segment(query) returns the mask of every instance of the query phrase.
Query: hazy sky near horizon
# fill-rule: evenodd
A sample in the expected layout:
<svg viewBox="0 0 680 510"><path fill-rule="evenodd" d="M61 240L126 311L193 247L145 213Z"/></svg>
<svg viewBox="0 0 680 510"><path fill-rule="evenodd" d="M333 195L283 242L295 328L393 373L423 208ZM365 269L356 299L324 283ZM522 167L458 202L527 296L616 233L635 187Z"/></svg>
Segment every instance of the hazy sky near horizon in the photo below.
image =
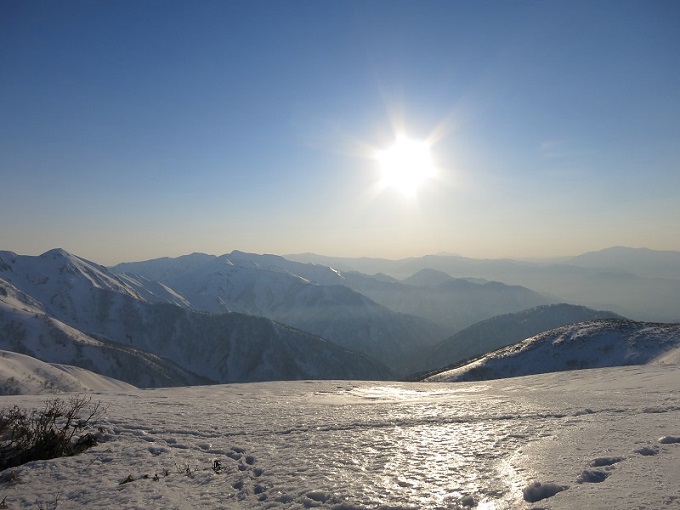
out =
<svg viewBox="0 0 680 510"><path fill-rule="evenodd" d="M680 251L680 1L666 1L283 1L70 0L66 2L5 0L0 5L0 248L33 255L58 246L103 265L200 251L219 254L235 250L284 254L309 251L329 255L397 258L446 251L474 257L535 257L574 254L616 245ZM411 196L381 187L376 151L387 148L398 133L429 142L436 174Z"/></svg>

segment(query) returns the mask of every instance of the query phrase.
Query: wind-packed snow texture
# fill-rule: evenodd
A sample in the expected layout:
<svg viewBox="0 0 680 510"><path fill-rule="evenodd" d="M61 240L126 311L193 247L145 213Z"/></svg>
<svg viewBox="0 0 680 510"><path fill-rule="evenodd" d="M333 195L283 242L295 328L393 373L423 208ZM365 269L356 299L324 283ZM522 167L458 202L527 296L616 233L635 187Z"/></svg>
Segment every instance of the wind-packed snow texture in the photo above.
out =
<svg viewBox="0 0 680 510"><path fill-rule="evenodd" d="M371 508L412 509L582 509L676 508L680 502L680 394L677 390L680 374L678 366L651 365L548 374L480 383L383 383L334 381L242 384L95 394L108 407L99 424L105 432L100 444L77 457L32 462L0 474L0 497L10 509L46 508L58 499L58 510L139 508L196 509L317 508L343 510ZM0 397L0 404L42 407L44 397Z"/></svg>
<svg viewBox="0 0 680 510"><path fill-rule="evenodd" d="M483 356L465 365L430 376L428 381L469 381L495 379L559 371L652 363L680 363L680 324L655 324L613 319L603 319L565 326L548 331Z"/></svg>

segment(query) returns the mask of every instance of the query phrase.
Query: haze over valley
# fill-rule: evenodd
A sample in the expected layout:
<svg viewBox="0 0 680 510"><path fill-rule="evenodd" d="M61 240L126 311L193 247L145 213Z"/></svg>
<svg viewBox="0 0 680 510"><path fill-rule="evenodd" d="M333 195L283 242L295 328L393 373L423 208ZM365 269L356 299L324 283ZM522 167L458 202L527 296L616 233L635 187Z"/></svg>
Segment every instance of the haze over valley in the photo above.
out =
<svg viewBox="0 0 680 510"><path fill-rule="evenodd" d="M664 274L674 276L680 267L680 254L618 248L553 264L465 259L453 256L436 256L400 261L353 259L337 261L344 271L319 263L293 261L304 257L250 254L238 251L220 256L201 254L126 263L108 268L56 248L36 257L0 252L2 349L32 356L42 361L76 366L141 387L295 379L401 379L442 369L555 328L579 322L607 319L647 322L673 322L680 314L680 302L670 299L669 293L680 295L680 279L657 276L653 271L661 256L667 261ZM530 288L487 279L499 273L516 279L545 277L538 293ZM610 281L607 310L597 307L603 294L592 295L590 281ZM372 275L353 270L351 264L381 266L382 272ZM628 271L632 259L647 276L642 277ZM580 301L561 299L563 290ZM576 265L585 258L591 267ZM400 280L395 276L414 271Z"/></svg>

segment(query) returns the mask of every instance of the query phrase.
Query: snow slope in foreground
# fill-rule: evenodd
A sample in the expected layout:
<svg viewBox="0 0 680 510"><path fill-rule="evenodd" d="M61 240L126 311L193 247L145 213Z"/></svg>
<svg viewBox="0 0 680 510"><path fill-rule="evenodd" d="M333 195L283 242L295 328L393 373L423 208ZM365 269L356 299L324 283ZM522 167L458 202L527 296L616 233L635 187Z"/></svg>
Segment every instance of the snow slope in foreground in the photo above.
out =
<svg viewBox="0 0 680 510"><path fill-rule="evenodd" d="M89 371L79 367L57 364L49 364L29 356L13 352L0 350L0 395L40 394L49 393L96 391L123 391L136 389L133 385Z"/></svg>
<svg viewBox="0 0 680 510"><path fill-rule="evenodd" d="M426 378L429 382L478 381L569 370L655 363L671 364L680 362L680 324L663 324L638 322L621 319L601 319L564 326L550 330L488 354L460 367L444 371Z"/></svg>
<svg viewBox="0 0 680 510"><path fill-rule="evenodd" d="M549 374L480 383L385 383L328 381L242 384L107 393L97 396L109 407L100 424L107 430L103 443L79 456L31 463L0 474L0 495L10 509L50 508L56 497L59 510L90 508L107 509L134 508L192 509L310 508L343 509L376 508L581 509L668 508L680 503L680 414L680 367L650 365ZM44 397L0 397L1 405L41 406Z"/></svg>

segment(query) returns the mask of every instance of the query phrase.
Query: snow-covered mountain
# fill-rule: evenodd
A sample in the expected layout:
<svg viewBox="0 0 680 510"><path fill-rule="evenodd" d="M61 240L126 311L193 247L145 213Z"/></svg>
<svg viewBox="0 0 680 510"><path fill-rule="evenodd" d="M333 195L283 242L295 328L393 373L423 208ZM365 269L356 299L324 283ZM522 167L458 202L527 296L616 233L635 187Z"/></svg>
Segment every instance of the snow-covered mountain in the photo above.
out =
<svg viewBox="0 0 680 510"><path fill-rule="evenodd" d="M192 308L219 314L227 310L262 316L320 336L342 347L366 354L378 360L400 374L409 373L414 354L430 347L447 335L446 330L420 317L399 313L379 304L350 288L344 275L328 267L291 262L274 255L259 255L235 252L219 257L199 260L192 258L192 264L187 264L187 258L177 259L175 267L167 259L115 266L114 270L130 270L149 277L163 276L165 284L186 298Z"/></svg>
<svg viewBox="0 0 680 510"><path fill-rule="evenodd" d="M128 275L120 275L60 250L53 250L38 257L21 256L7 252L0 254L0 324L0 348L28 354L45 361L77 365L140 386L182 385L210 382L229 382L282 379L355 378L382 379L390 377L389 371L378 362L330 343L319 337L259 317L234 313L215 315L198 312L188 308L187 301L164 285Z"/></svg>
<svg viewBox="0 0 680 510"><path fill-rule="evenodd" d="M361 346L346 342L348 337L364 337L369 329L374 337L391 323L397 325L385 334L395 341L380 348L385 352L395 352L395 358L384 360L399 370L407 365L397 358L411 360L411 353L397 354L396 346L414 343L403 336L406 332L411 338L422 338L414 347L413 352L427 348L432 339L439 341L452 333L477 322L499 314L515 312L554 301L527 288L495 282L455 278L440 272L425 270L402 282L383 274L371 276L354 271L341 271L321 264L292 261L278 255L259 255L235 251L217 258L196 254L176 259L161 259L115 266L113 270L141 274L152 279L160 278L165 284L181 293L196 308L213 311L227 309L258 314L313 332L349 348L361 350ZM344 335L337 335L337 328L323 327L329 317L337 325L344 323ZM304 303L293 304L300 289L306 285ZM339 310L332 311L332 317L323 316L331 311L328 307L333 300L338 300ZM369 299L365 300L341 290L339 286L347 287ZM368 338L366 343L380 346L384 340L380 338ZM358 334L347 329L349 323L360 325ZM315 300L323 300L325 309L316 310ZM414 320L414 316L439 326L438 330L422 321ZM365 324L364 313L375 319L371 324ZM373 356L379 355L377 348L363 351ZM354 308L347 307L345 301L349 298L355 302ZM313 316L306 314L305 307L314 311ZM342 313L349 313L348 321L342 318ZM313 317L314 323L308 323L307 317ZM390 310L376 308L375 303ZM388 313L397 311L401 316ZM414 329L420 332L413 336Z"/></svg>
<svg viewBox="0 0 680 510"><path fill-rule="evenodd" d="M277 255L260 255L235 251L229 254L211 259L199 254L178 258L173 269L171 260L161 259L115 266L114 271L128 271L162 281L185 296L196 307L210 311L228 309L259 314L317 334L346 347L361 350L360 346L347 342L346 338L358 335L344 327L346 334L338 335L334 328L326 328L324 314L333 300L338 300L341 309L333 312L334 324L345 322L359 325L364 321L359 315L366 314L374 318L387 318L379 326L374 323L360 326L363 337L368 329L376 336L386 327L385 337L394 339L394 345L386 345L382 352L392 352L396 346L414 341L403 337L406 332L411 339L422 338L414 347L414 352L427 348L432 339L439 341L452 333L477 322L500 314L515 312L553 301L527 288L490 281L455 278L441 272L426 269L401 282L384 274L371 276L354 271L340 271L326 265L293 261ZM314 295L304 299L305 305L291 304L301 284L317 285L306 289L304 293ZM351 312L344 302L347 298L354 299L359 316L351 314L348 321L342 320L342 313ZM396 367L407 367L396 355L390 359L377 358ZM247 301L264 295L272 302L265 306ZM337 286L343 286L369 298L369 302L342 290ZM310 308L314 313L314 323L307 323L304 308ZM403 315L424 319L440 327L436 329L422 321L407 320ZM225 263L231 266L228 282L215 282L227 278L223 271ZM385 338L368 338L366 343L381 345ZM320 313L314 309L319 298L326 303ZM380 357L378 348L361 352ZM411 359L411 353L406 352L401 358ZM295 309L289 312L285 309L288 305ZM375 303L390 310L376 308ZM397 312L403 316L396 316L388 311ZM322 297L318 285L324 288ZM397 328L389 328L391 322Z"/></svg>
<svg viewBox="0 0 680 510"><path fill-rule="evenodd" d="M45 362L78 366L106 376L124 381L139 387L158 387L203 384L211 381L207 378L199 376L184 369L165 358L145 351L131 344L113 341L108 337L85 333L79 329L76 321L74 327L50 315L50 309L7 282L0 278L0 349L28 355Z"/></svg>
<svg viewBox="0 0 680 510"><path fill-rule="evenodd" d="M108 391L128 391L136 389L133 385L95 373L79 367L56 364L49 364L32 357L14 352L6 351L0 351L0 395L19 395L95 391L99 392Z"/></svg>
<svg viewBox="0 0 680 510"><path fill-rule="evenodd" d="M494 351L502 347L513 344L542 332L566 325L581 322L609 318L624 318L612 312L592 310L586 307L567 304L554 304L541 306L515 313L500 315L477 323L456 333L431 350L422 360L420 370L425 371L439 369L488 352Z"/></svg>
<svg viewBox="0 0 680 510"><path fill-rule="evenodd" d="M65 317L70 317L86 304L89 298L99 291L105 290L149 302L160 302L173 303L186 306L186 301L164 285L145 279L116 274L104 267L71 254L61 249L54 249L36 257L18 255L12 252L0 251L0 277L34 298L55 312L63 313Z"/></svg>
<svg viewBox="0 0 680 510"><path fill-rule="evenodd" d="M680 324L647 323L613 319L603 319L565 326L548 331L485 355L468 364L430 376L426 381L467 381L495 379L570 370L645 364L653 362L680 363Z"/></svg>

